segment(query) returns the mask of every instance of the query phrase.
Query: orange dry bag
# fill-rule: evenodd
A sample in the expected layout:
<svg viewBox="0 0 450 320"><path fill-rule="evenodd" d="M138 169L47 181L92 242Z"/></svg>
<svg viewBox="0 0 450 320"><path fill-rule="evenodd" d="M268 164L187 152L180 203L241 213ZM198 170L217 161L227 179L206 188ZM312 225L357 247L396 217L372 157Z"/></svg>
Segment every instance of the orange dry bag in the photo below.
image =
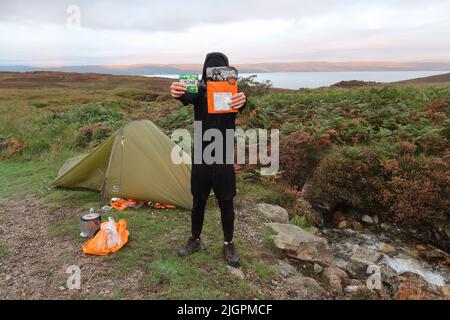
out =
<svg viewBox="0 0 450 320"><path fill-rule="evenodd" d="M128 241L129 232L126 228L128 223L122 219L115 224L117 232L119 236L120 240L119 244L112 248L108 248L108 238L105 229L106 225L110 222L103 222L100 229L94 238L91 239L82 245L83 251L85 254L105 256L111 253L114 253L121 249Z"/></svg>

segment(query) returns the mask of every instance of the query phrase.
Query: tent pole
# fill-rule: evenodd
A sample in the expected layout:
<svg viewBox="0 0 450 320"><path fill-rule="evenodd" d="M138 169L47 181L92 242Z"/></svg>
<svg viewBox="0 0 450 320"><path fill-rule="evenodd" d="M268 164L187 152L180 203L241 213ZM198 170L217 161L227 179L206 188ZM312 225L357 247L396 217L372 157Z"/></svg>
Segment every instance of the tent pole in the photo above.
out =
<svg viewBox="0 0 450 320"><path fill-rule="evenodd" d="M120 137L120 140L123 133L123 125L118 131L118 132L115 138L111 151L108 162L107 171L106 169L105 179L103 184L101 193L100 206L101 206L105 205L106 201L108 185L108 180L113 154L115 153L117 142Z"/></svg>

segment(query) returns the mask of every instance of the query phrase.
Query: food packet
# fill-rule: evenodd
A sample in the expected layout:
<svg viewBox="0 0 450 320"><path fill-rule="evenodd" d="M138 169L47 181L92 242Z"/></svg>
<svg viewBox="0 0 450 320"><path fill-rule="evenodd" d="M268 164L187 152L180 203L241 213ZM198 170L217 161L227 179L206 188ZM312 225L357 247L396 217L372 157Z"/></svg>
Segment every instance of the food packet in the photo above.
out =
<svg viewBox="0 0 450 320"><path fill-rule="evenodd" d="M232 96L237 93L238 87L237 81L238 75L238 71L233 67L212 67L206 69L207 98L208 104L208 113L228 113L237 112L237 110L231 108L230 104Z"/></svg>
<svg viewBox="0 0 450 320"><path fill-rule="evenodd" d="M199 76L194 74L180 74L179 77L180 82L186 85L186 93L198 93L198 86Z"/></svg>

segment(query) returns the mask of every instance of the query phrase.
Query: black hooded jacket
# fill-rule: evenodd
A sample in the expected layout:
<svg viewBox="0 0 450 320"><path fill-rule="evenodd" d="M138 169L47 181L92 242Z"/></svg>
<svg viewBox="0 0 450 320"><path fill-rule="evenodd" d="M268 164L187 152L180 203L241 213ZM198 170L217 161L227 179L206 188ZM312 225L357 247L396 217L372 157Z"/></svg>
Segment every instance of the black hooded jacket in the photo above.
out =
<svg viewBox="0 0 450 320"><path fill-rule="evenodd" d="M229 66L228 58L222 53L215 52L207 54L204 64L202 74L202 80L200 81L198 93L186 93L179 99L184 105L193 104L194 106L194 115L195 121L202 121L202 137L206 130L212 128L220 130L224 139L224 146L226 146L226 129L235 129L235 125L236 113L214 114L208 114L206 86L206 69L212 67ZM210 142L207 141L202 143L202 153L204 149ZM199 147L194 143L194 149ZM224 152L224 158L223 163L225 163L225 149ZM245 106L240 109L241 112Z"/></svg>

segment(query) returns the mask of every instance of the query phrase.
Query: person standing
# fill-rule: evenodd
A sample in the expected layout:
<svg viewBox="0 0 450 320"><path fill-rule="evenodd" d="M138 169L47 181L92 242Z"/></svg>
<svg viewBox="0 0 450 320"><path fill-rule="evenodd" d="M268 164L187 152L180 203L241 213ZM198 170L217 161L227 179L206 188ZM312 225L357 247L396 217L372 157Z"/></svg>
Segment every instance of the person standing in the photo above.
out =
<svg viewBox="0 0 450 320"><path fill-rule="evenodd" d="M201 249L200 237L203 225L205 209L209 195L212 189L218 201L221 214L221 219L224 238L224 252L226 263L236 268L241 264L238 252L233 242L234 224L235 216L233 199L236 195L236 182L234 165L226 163L227 151L224 146L223 159L220 163L206 164L202 156L200 163L193 160L191 180L191 191L193 198L193 206L191 214L191 234L184 248L179 251L178 255L182 257L195 253ZM216 129L221 132L223 139L223 146L227 145L225 133L227 129L235 129L236 112L221 114L208 113L206 82L206 68L229 66L229 59L222 53L214 52L206 55L198 93L186 93L186 86L180 82L172 82L170 89L172 97L178 99L185 105L194 104L194 120L202 125L201 135L208 129ZM232 96L230 104L230 108L242 110L246 104L246 96L242 91ZM194 139L194 155L197 148L201 148L202 154L205 147L209 144L201 139ZM201 140L201 144L196 142Z"/></svg>

